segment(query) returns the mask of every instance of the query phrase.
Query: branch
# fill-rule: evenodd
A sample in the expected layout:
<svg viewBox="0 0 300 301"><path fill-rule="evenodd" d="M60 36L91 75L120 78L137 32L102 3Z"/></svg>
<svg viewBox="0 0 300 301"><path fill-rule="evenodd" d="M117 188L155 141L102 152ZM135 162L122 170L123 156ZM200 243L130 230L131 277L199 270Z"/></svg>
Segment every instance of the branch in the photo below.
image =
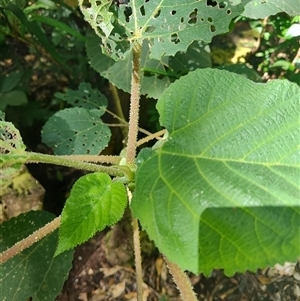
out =
<svg viewBox="0 0 300 301"><path fill-rule="evenodd" d="M88 171L98 172L102 172L107 173L113 176L124 176L124 174L122 170L116 166L117 167L109 167L90 163L84 162L79 161L75 159L75 160L70 159L70 156L56 156L31 152L27 152L28 158L25 163L45 163L58 165L75 168Z"/></svg>
<svg viewBox="0 0 300 301"><path fill-rule="evenodd" d="M58 228L60 224L60 221L61 217L59 216L41 228L37 230L23 240L19 241L14 245L5 251L0 254L0 264L4 263L27 248L28 248Z"/></svg>
<svg viewBox="0 0 300 301"><path fill-rule="evenodd" d="M181 270L177 264L170 262L164 255L164 259L166 263L176 285L180 292L180 296L183 301L197 301L197 298L194 291L193 290L190 280L183 270Z"/></svg>
<svg viewBox="0 0 300 301"><path fill-rule="evenodd" d="M133 167L134 165L136 153L136 146L138 130L139 116L139 109L140 87L140 67L141 45L137 42L134 43L132 52L133 54L132 68L131 91L130 114L129 121L129 129L128 134L127 151L126 162L129 166Z"/></svg>

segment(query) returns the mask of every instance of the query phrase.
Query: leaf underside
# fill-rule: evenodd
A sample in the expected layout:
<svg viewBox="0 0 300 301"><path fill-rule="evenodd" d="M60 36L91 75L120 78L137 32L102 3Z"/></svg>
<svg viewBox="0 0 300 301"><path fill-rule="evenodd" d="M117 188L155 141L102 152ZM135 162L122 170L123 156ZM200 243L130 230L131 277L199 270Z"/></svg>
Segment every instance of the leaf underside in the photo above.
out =
<svg viewBox="0 0 300 301"><path fill-rule="evenodd" d="M213 268L224 268L226 273L231 274L237 271L250 270L288 260L295 260L300 253L299 158L299 107L300 91L297 85L284 81L275 81L264 84L257 84L235 74L225 71L206 69L193 72L177 81L167 89L158 103L161 124L167 128L169 137L162 147L156 150L147 149L141 152L137 159L136 188L131 205L134 213L161 251L171 260L179 264L182 269L209 274Z"/></svg>
<svg viewBox="0 0 300 301"><path fill-rule="evenodd" d="M80 3L82 11L85 17L97 34L102 40L102 48L103 52L114 60L123 59L127 56L131 49L132 41L150 40L151 48L150 58L158 60L163 56L175 55L179 51L185 51L192 42L199 39L207 43L210 42L213 36L226 32L232 19L243 12L243 6L241 3L223 2L214 2L208 5L206 1L187 0L178 2L171 0L153 0L145 2L144 0L132 0L126 5L121 5L118 9L114 6L107 6L107 1L101 1L91 0L89 7L84 7L81 0ZM249 1L242 0L242 4Z"/></svg>

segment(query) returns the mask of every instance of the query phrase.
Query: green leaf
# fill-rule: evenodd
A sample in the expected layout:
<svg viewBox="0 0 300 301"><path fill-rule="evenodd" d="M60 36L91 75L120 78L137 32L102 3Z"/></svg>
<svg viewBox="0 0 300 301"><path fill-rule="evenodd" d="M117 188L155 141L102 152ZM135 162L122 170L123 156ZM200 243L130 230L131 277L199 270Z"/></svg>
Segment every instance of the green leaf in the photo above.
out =
<svg viewBox="0 0 300 301"><path fill-rule="evenodd" d="M42 141L54 149L55 154L63 155L80 154L84 154L97 155L107 146L110 139L111 133L109 127L103 123L100 118L105 112L107 105L107 98L101 93L97 89L93 89L89 83L81 83L78 90L67 89L65 93L56 93L55 96L63 100L76 108L62 110L53 115L47 122L43 128L42 133Z"/></svg>
<svg viewBox="0 0 300 301"><path fill-rule="evenodd" d="M86 45L87 54L91 62L91 66L102 76L107 79L117 87L129 93L131 89L131 76L132 56L130 55L123 60L116 61L109 58L101 52L100 44L102 43L98 36L93 36L89 38L88 37ZM141 80L141 93L150 97L158 98L166 87L170 84L170 79L166 76L158 76L161 74L151 74L151 76L143 76ZM149 68L157 70L159 72L166 72L162 61L149 59L149 48L145 42L142 48L141 64L142 68Z"/></svg>
<svg viewBox="0 0 300 301"><path fill-rule="evenodd" d="M50 147L54 149L55 154L60 155L85 154L96 155L100 153L108 144L111 134L109 127L102 122L99 118L102 114L101 110L87 110L79 107L77 108L64 109L56 113L47 121L42 130L42 141Z"/></svg>
<svg viewBox="0 0 300 301"><path fill-rule="evenodd" d="M97 114L100 118L104 114L107 107L108 102L106 97L97 89L93 89L89 83L80 83L78 90L74 90L68 89L63 93L55 93L55 97L62 100L75 107L84 108L88 110L94 110L93 113Z"/></svg>
<svg viewBox="0 0 300 301"><path fill-rule="evenodd" d="M0 110L5 110L7 106L19 106L27 103L27 96L25 92L23 91L22 91L15 90L11 91L2 95L1 96Z"/></svg>
<svg viewBox="0 0 300 301"><path fill-rule="evenodd" d="M21 154L25 152L26 147L23 142L19 131L11 122L1 121L0 122L0 154L7 154L12 153Z"/></svg>
<svg viewBox="0 0 300 301"><path fill-rule="evenodd" d="M205 45L198 41L191 44L186 53L179 52L173 57L164 56L164 58L160 60L149 59L150 50L149 45L145 40L142 47L141 62L142 75L141 80L141 94L146 95L153 98L158 99L165 89L173 80L183 74L195 69L208 67L211 65L209 52L205 49ZM93 36L87 39L86 48L89 59L93 68L117 87L129 93L131 88L131 66L132 56L130 55L123 60L115 61L109 58L101 52L100 47L101 41L97 36Z"/></svg>
<svg viewBox="0 0 300 301"><path fill-rule="evenodd" d="M26 161L28 157L26 150L25 152L26 147L23 142L19 132L11 122L0 121L0 168L1 166L0 173L0 180L4 180L11 177L15 174L18 173L21 167Z"/></svg>
<svg viewBox="0 0 300 301"><path fill-rule="evenodd" d="M261 77L256 71L251 68L246 64L234 64L230 65L226 65L218 66L217 68L221 70L225 70L236 73L237 74L243 75L245 77L253 81L258 82L262 82L262 78Z"/></svg>
<svg viewBox="0 0 300 301"><path fill-rule="evenodd" d="M151 47L150 59L159 59L163 56L175 55L178 51L185 51L192 42L200 39L206 43L210 42L213 36L229 31L228 30L231 20L243 12L243 5L239 4L234 5L230 2L224 2L218 3L213 1L213 4L207 6L207 1L186 0L183 2L180 0L153 0L149 1L139 0L131 0L127 6L121 5L118 9L114 6L110 6L110 10L99 1L91 0L88 7L84 7L81 0L80 3L82 12L97 34L102 40L102 52L115 60L126 58L131 50L133 40L141 41L146 40L150 41ZM242 0L244 4L249 1ZM112 23L113 26L108 27Z"/></svg>
<svg viewBox="0 0 300 301"><path fill-rule="evenodd" d="M199 68L204 68L211 67L211 63L210 52L209 46L198 40L192 43L185 52L178 52L173 56L169 57L168 67L175 73L179 75L184 75L191 71L195 70Z"/></svg>
<svg viewBox="0 0 300 301"><path fill-rule="evenodd" d="M35 20L35 21L47 24L51 26L56 29L61 30L59 31L67 33L69 34L77 39L82 42L85 42L85 37L81 35L81 33L72 28L66 24L50 17L42 16L37 16L37 15L31 17L31 21Z"/></svg>
<svg viewBox="0 0 300 301"><path fill-rule="evenodd" d="M288 29L285 34L284 37L284 39L292 39L292 38L300 36L300 24L292 24Z"/></svg>
<svg viewBox="0 0 300 301"><path fill-rule="evenodd" d="M107 174L99 173L93 173L81 177L74 185L68 198L62 213L59 241L58 247L56 253L57 254L74 247L86 241L94 235L97 231L101 231L107 226L113 225L122 218L127 202L127 197L124 185L119 182L113 182Z"/></svg>
<svg viewBox="0 0 300 301"><path fill-rule="evenodd" d="M53 301L60 292L65 281L72 266L73 252L68 251L53 258L57 243L58 231L55 231L43 239L14 257L5 263L1 265L0 274L0 300L20 301L21 300L38 300ZM33 232L52 220L54 216L50 213L39 211L32 211L28 213L23 214L0 225L0 246L1 252L7 249L20 240L25 238Z"/></svg>
<svg viewBox="0 0 300 301"><path fill-rule="evenodd" d="M1 76L0 79L0 92L2 93L6 93L14 89L20 82L22 78L23 74L23 72L13 72L6 76Z"/></svg>
<svg viewBox="0 0 300 301"><path fill-rule="evenodd" d="M299 220L300 216L299 201L300 190L299 141L300 132L299 119L300 90L298 86L287 81L272 81L266 84L254 83L241 76L225 71L206 69L193 72L177 81L167 89L158 103L161 124L167 128L169 137L162 147L151 151L142 151L137 160L136 187L131 205L134 213L160 250L172 261L176 262L182 269L209 274L213 268L224 268L228 274L247 269L252 270L288 260L296 260L300 253L299 237L300 233Z"/></svg>
<svg viewBox="0 0 300 301"><path fill-rule="evenodd" d="M261 19L281 12L285 12L291 16L296 16L300 14L300 9L299 0L251 0L250 2L245 5L245 11L243 12L243 16L250 18L257 19Z"/></svg>

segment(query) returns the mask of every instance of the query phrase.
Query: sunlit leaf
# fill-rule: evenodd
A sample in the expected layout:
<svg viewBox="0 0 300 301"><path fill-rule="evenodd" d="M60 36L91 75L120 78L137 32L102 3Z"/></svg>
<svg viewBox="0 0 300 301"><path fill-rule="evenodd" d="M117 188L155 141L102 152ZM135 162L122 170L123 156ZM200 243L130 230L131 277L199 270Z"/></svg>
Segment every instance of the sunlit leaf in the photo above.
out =
<svg viewBox="0 0 300 301"><path fill-rule="evenodd" d="M101 231L107 226L112 225L119 221L123 215L127 202L127 197L124 185L119 182L113 182L107 174L97 173L82 176L74 185L63 210L60 230L59 243L56 253L57 254L74 247L84 242L93 236L97 231Z"/></svg>
<svg viewBox="0 0 300 301"><path fill-rule="evenodd" d="M177 263L183 268L197 273L201 272L210 273L213 268L224 268L228 274L247 269L252 270L286 260L296 260L300 253L299 237L300 233L300 206L299 202L300 188L300 156L299 141L300 131L299 112L300 90L298 86L287 81L273 81L266 84L258 84L233 73L217 70L206 69L193 72L177 81L168 88L158 103L161 124L165 126L170 134L168 139L159 149L142 151L137 160L136 187L132 202L132 209L159 249L172 261Z"/></svg>

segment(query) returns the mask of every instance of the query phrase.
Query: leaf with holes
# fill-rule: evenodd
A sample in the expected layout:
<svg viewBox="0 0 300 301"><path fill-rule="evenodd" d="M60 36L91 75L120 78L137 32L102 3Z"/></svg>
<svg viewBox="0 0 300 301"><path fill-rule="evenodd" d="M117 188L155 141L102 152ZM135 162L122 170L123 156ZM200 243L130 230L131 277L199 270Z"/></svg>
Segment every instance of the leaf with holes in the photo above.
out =
<svg viewBox="0 0 300 301"><path fill-rule="evenodd" d="M296 260L300 253L299 239L300 235L300 208L299 203L300 187L299 111L300 87L287 81L278 80L263 84L253 82L233 73L217 70L205 69L192 72L175 82L167 89L158 103L161 124L167 128L170 137L159 149L142 151L137 159L136 186L131 205L134 213L160 250L172 261L176 262L182 269L209 274L213 268L222 268L229 274L239 271L251 270L291 260Z"/></svg>
<svg viewBox="0 0 300 301"><path fill-rule="evenodd" d="M88 110L84 108L72 108L68 109L62 110L53 115L45 124L42 131L42 141L54 150L55 154L60 155L67 155L84 154L97 155L107 146L110 139L111 133L109 127L105 124L99 118L100 113L96 109Z"/></svg>
<svg viewBox="0 0 300 301"><path fill-rule="evenodd" d="M93 173L81 177L74 185L68 198L62 213L58 247L56 253L57 254L74 247L84 242L93 236L98 231L103 230L106 226L113 225L122 218L127 202L127 197L125 188L123 184L119 182L113 182L107 174L99 173Z"/></svg>
<svg viewBox="0 0 300 301"><path fill-rule="evenodd" d="M104 114L107 107L107 98L97 89L93 89L89 83L80 83L79 90L74 90L68 89L63 93L55 93L55 97L63 100L75 107L84 108L88 110L93 110L93 113L100 117Z"/></svg>
<svg viewBox="0 0 300 301"><path fill-rule="evenodd" d="M11 122L0 121L0 168L1 166L0 175L0 179L2 180L10 177L19 172L21 165L25 163L28 156L25 151L26 147L24 144L19 131L15 127Z"/></svg>
<svg viewBox="0 0 300 301"><path fill-rule="evenodd" d="M38 300L53 301L60 292L65 281L72 266L73 251L68 251L54 258L54 254L57 243L58 232L57 230L1 265L0 280L0 300L20 301L21 300ZM0 252L2 252L30 234L55 218L52 214L42 211L32 211L25 214L20 215L0 225Z"/></svg>
<svg viewBox="0 0 300 301"><path fill-rule="evenodd" d="M216 2L218 1L211 1L179 0L153 0L149 1L139 0L131 0L127 5L122 5L118 8L112 5L104 6L105 1L101 1L91 0L87 6L83 5L83 0L79 0L80 6L86 19L91 25L97 34L102 40L102 52L116 60L126 58L130 52L132 45L132 41L136 40L140 42L144 40L150 41L151 49L150 58L159 60L162 56L174 55L179 51L185 51L192 42L200 39L206 43L210 42L212 37L228 31L231 20L243 12L243 6L250 0L241 0L239 4L228 1Z"/></svg>

